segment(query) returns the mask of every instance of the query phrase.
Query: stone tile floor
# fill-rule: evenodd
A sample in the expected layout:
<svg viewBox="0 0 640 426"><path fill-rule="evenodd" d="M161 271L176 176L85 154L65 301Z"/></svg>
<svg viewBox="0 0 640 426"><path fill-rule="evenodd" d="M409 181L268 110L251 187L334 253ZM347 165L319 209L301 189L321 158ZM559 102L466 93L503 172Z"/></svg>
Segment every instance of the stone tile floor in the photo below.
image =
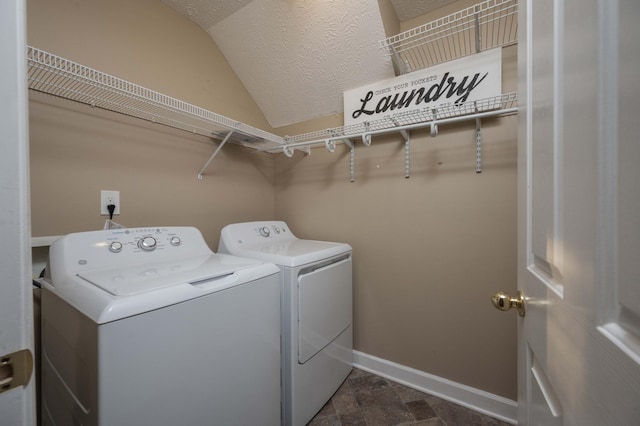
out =
<svg viewBox="0 0 640 426"><path fill-rule="evenodd" d="M430 395L415 390L361 370L354 369L331 399L312 420L307 426L389 426L393 425L412 426L489 426L505 426L509 424Z"/></svg>

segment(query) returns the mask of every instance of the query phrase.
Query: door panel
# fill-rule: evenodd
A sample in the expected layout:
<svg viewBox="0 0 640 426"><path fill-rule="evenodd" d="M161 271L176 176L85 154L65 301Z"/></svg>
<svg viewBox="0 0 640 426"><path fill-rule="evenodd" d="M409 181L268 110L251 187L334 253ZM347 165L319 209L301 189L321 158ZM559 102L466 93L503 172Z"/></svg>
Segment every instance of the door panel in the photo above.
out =
<svg viewBox="0 0 640 426"><path fill-rule="evenodd" d="M640 175L634 165L640 158L632 111L640 110L640 87L637 82L640 3L633 0L608 1L586 0L520 1L519 80L519 179L518 284L526 297L526 317L518 320L518 381L519 423L525 425L574 425L635 424L640 416L640 333L639 246L640 230Z"/></svg>
<svg viewBox="0 0 640 426"><path fill-rule="evenodd" d="M562 425L562 406L551 384L544 371L536 360L531 349L529 348L529 371L531 383L530 396L530 401L531 419L535 419L534 424L549 426Z"/></svg>
<svg viewBox="0 0 640 426"><path fill-rule="evenodd" d="M640 49L637 38L633 37L639 7L637 2L621 2L619 12L610 14L607 18L620 28L619 34L610 36L607 47L621 58L625 58L624 66L619 66L616 61L607 62L605 69L607 75L605 91L609 113L608 126L604 132L614 144L611 155L607 157L604 167L603 187L611 194L607 204L606 232L616 235L616 244L611 244L603 255L611 270L613 291L604 291L603 323L602 332L638 363L640 359L640 264L636 255L640 250L640 228L637 223L640 194L640 172L638 166L640 151L637 135L637 110L627 107L637 102L638 90L637 71L640 67ZM616 85L621 89L616 91Z"/></svg>
<svg viewBox="0 0 640 426"><path fill-rule="evenodd" d="M561 297L563 290L561 279L562 247L559 243L562 239L562 203L557 201L562 199L561 188L561 174L558 169L558 163L562 157L562 146L556 136L557 131L561 124L558 119L559 98L555 95L560 84L554 70L562 59L548 53L554 51L556 33L555 26L559 24L554 18L554 9L555 5L553 0L540 0L533 11L532 30L534 42L532 46L532 89L531 93L532 109L532 140L536 141L531 146L531 186L530 197L531 231L530 250L532 258L530 267L535 269L541 280Z"/></svg>

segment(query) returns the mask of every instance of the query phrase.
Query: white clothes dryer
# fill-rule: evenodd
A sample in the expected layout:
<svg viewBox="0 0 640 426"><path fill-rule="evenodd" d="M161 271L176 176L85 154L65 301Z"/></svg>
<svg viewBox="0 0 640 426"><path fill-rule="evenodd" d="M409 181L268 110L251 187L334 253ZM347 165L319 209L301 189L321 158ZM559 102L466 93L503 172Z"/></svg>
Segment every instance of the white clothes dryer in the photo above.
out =
<svg viewBox="0 0 640 426"><path fill-rule="evenodd" d="M280 271L275 265L211 252L197 229L189 227L162 227L108 230L70 234L59 239L52 245L42 295L42 425L122 426L127 425L281 425L280 376Z"/></svg>
<svg viewBox="0 0 640 426"><path fill-rule="evenodd" d="M352 327L352 249L349 244L299 239L290 230L286 223L279 221L230 224L222 229L218 251L274 263L279 266L282 272L283 300L282 304L283 382L283 423L288 426L299 426L307 424L331 397L351 371L353 362Z"/></svg>

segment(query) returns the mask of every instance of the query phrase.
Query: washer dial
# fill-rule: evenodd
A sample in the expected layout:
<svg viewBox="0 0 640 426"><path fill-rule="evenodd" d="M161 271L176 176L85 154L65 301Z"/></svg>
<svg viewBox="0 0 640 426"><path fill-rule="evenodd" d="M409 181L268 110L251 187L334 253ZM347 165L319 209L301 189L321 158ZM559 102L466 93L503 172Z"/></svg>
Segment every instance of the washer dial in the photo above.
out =
<svg viewBox="0 0 640 426"><path fill-rule="evenodd" d="M156 247L157 243L156 239L150 236L148 236L141 238L138 242L138 247L143 250L146 251L153 251Z"/></svg>

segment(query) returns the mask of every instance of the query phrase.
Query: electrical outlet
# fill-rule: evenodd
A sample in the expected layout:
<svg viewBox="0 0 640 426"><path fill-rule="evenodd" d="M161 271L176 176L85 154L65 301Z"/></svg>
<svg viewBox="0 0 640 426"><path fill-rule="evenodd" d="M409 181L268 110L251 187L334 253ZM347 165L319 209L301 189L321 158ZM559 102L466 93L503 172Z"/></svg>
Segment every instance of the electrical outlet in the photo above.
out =
<svg viewBox="0 0 640 426"><path fill-rule="evenodd" d="M112 191L102 190L101 195L100 214L103 215L109 216L109 212L106 205L114 204L115 208L114 215L120 215L120 195L119 191Z"/></svg>

